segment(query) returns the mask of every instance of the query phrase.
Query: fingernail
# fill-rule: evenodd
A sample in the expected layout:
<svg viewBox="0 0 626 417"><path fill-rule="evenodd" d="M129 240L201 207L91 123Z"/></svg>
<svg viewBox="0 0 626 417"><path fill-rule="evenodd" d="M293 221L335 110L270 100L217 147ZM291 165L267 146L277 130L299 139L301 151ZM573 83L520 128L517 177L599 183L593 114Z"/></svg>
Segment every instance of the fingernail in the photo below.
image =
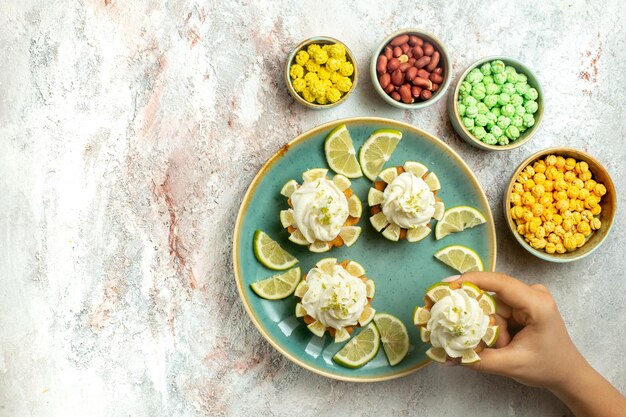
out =
<svg viewBox="0 0 626 417"><path fill-rule="evenodd" d="M452 282L456 280L462 276L460 275L452 275L454 276L450 276L442 280L442 282Z"/></svg>

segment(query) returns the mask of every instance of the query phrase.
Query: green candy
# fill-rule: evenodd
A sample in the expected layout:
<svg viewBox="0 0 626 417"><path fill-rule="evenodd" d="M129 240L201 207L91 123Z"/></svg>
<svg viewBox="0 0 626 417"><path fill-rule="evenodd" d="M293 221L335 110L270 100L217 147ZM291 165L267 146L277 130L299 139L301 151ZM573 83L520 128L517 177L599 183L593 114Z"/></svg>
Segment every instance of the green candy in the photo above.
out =
<svg viewBox="0 0 626 417"><path fill-rule="evenodd" d="M515 107L511 104L507 104L503 106L502 105L501 111L503 116L505 116L509 117L514 115L515 113Z"/></svg>
<svg viewBox="0 0 626 417"><path fill-rule="evenodd" d="M472 86L469 82L465 81L463 81L460 86L459 88L459 92L460 94L463 93L468 94L471 92Z"/></svg>
<svg viewBox="0 0 626 417"><path fill-rule="evenodd" d="M523 126L528 128L531 127L535 124L535 120L532 114L528 114L528 113L523 116L522 115L523 122Z"/></svg>
<svg viewBox="0 0 626 417"><path fill-rule="evenodd" d="M477 106L473 105L471 106L467 106L465 113L465 117L473 119L479 114Z"/></svg>
<svg viewBox="0 0 626 417"><path fill-rule="evenodd" d="M491 112L497 117L501 116L501 109L499 107L495 107L491 109Z"/></svg>
<svg viewBox="0 0 626 417"><path fill-rule="evenodd" d="M467 108L464 104L460 103L458 103L458 112L461 117L465 116L466 112L466 108Z"/></svg>
<svg viewBox="0 0 626 417"><path fill-rule="evenodd" d="M498 145L502 146L510 144L509 143L509 138L505 135L503 135L498 138Z"/></svg>
<svg viewBox="0 0 626 417"><path fill-rule="evenodd" d="M490 129L490 133L494 135L494 137L498 138L502 136L504 133L502 129L498 126L496 126L498 125L494 126Z"/></svg>
<svg viewBox="0 0 626 417"><path fill-rule="evenodd" d="M511 95L513 94L516 93L516 92L514 84L510 83L505 83L502 87L502 92Z"/></svg>
<svg viewBox="0 0 626 417"><path fill-rule="evenodd" d="M528 128L526 126L522 125L523 126L519 127L518 128L520 132L520 134L523 134Z"/></svg>
<svg viewBox="0 0 626 417"><path fill-rule="evenodd" d="M518 83L526 84L527 82L527 76L525 74L519 73L518 76Z"/></svg>
<svg viewBox="0 0 626 417"><path fill-rule="evenodd" d="M481 102L479 102L476 107L477 107L479 115L480 114L485 114L490 111L489 110L485 104Z"/></svg>
<svg viewBox="0 0 626 417"><path fill-rule="evenodd" d="M522 105L524 101L522 96L518 94L512 94L511 97L510 103L514 105L515 106Z"/></svg>
<svg viewBox="0 0 626 417"><path fill-rule="evenodd" d="M503 115L501 116L499 116L497 122L497 126L503 130L504 130L509 127L509 126L511 122L509 118Z"/></svg>
<svg viewBox="0 0 626 417"><path fill-rule="evenodd" d="M497 103L498 105L498 96L496 95L488 95L483 99L483 103L490 109L496 105Z"/></svg>
<svg viewBox="0 0 626 417"><path fill-rule="evenodd" d="M500 93L501 87L498 85L494 83L490 83L492 84L485 84L486 86L486 94L489 95L495 95Z"/></svg>
<svg viewBox="0 0 626 417"><path fill-rule="evenodd" d="M486 134L487 133L483 127L479 126L477 126L472 130L472 134L478 139L482 139Z"/></svg>
<svg viewBox="0 0 626 417"><path fill-rule="evenodd" d="M491 62L491 71L494 75L495 74L501 73L505 71L505 65L503 61L499 60L496 60Z"/></svg>
<svg viewBox="0 0 626 417"><path fill-rule="evenodd" d="M519 129L519 128L523 126L523 121L522 116L518 115L515 115L511 117L511 126L514 126Z"/></svg>
<svg viewBox="0 0 626 417"><path fill-rule="evenodd" d="M501 85L505 83L507 79L507 74L503 72L501 72L493 75L494 81L496 84L500 84Z"/></svg>
<svg viewBox="0 0 626 417"><path fill-rule="evenodd" d="M511 99L509 94L502 92L498 97L498 103L501 107L502 106L509 104L510 100Z"/></svg>
<svg viewBox="0 0 626 417"><path fill-rule="evenodd" d="M498 142L497 138L491 133L486 133L484 137L482 139L483 142L490 145L496 145Z"/></svg>
<svg viewBox="0 0 626 417"><path fill-rule="evenodd" d="M489 74L490 75L485 75L482 81L482 83L486 86L490 84L494 84L494 82L493 77Z"/></svg>
<svg viewBox="0 0 626 417"><path fill-rule="evenodd" d="M471 96L477 99L478 100L483 100L486 94L486 89L483 83L478 83L474 85L472 89Z"/></svg>
<svg viewBox="0 0 626 417"><path fill-rule="evenodd" d="M486 115L484 114L478 114L475 118L475 125L478 126L483 127L488 123L488 119Z"/></svg>
<svg viewBox="0 0 626 417"><path fill-rule="evenodd" d="M490 112L485 115L487 118L489 123L493 123L493 124L497 123L497 120L498 116L497 116L492 112Z"/></svg>
<svg viewBox="0 0 626 417"><path fill-rule="evenodd" d="M466 128L471 130L474 126L474 119L466 117L462 119L463 124Z"/></svg>
<svg viewBox="0 0 626 417"><path fill-rule="evenodd" d="M466 80L472 84L475 84L481 82L484 76L480 71L479 69L475 68L474 69L470 71L466 78Z"/></svg>
<svg viewBox="0 0 626 417"><path fill-rule="evenodd" d="M527 92L530 87L527 83L523 83L520 82L516 83L515 84L515 88L516 92L522 95L523 95Z"/></svg>
<svg viewBox="0 0 626 417"><path fill-rule="evenodd" d="M480 68L480 70L484 76L487 76L491 74L491 65L489 62L485 62Z"/></svg>
<svg viewBox="0 0 626 417"><path fill-rule="evenodd" d="M528 90L524 95L524 99L525 98L528 100L537 100L538 96L538 93L536 89L531 87Z"/></svg>
<svg viewBox="0 0 626 417"><path fill-rule="evenodd" d="M520 135L520 133L517 127L512 125L505 130L505 136L512 140L516 140Z"/></svg>
<svg viewBox="0 0 626 417"><path fill-rule="evenodd" d="M524 104L524 105L526 112L527 113L534 114L538 109L538 105L536 101L532 100L528 101Z"/></svg>
<svg viewBox="0 0 626 417"><path fill-rule="evenodd" d="M478 102L475 98L471 96L468 96L463 99L463 104L464 104L469 107L470 106L476 106Z"/></svg>
<svg viewBox="0 0 626 417"><path fill-rule="evenodd" d="M507 74L511 73L515 74L517 73L515 68L511 66L507 66L505 67L505 71Z"/></svg>
<svg viewBox="0 0 626 417"><path fill-rule="evenodd" d="M507 82L514 84L517 82L518 78L518 74L515 72L508 72L507 75Z"/></svg>
<svg viewBox="0 0 626 417"><path fill-rule="evenodd" d="M523 116L526 112L525 107L521 105L517 105L519 106L515 106L515 114L519 116Z"/></svg>

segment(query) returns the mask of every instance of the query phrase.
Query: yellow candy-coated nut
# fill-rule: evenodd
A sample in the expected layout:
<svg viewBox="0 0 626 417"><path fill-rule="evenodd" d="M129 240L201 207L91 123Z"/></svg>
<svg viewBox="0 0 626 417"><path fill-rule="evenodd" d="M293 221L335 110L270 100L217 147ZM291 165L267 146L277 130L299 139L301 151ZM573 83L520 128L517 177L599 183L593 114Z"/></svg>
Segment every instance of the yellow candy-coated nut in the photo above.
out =
<svg viewBox="0 0 626 417"><path fill-rule="evenodd" d="M526 224L527 231L528 233L532 233L534 235L537 231L539 226L536 223L530 222Z"/></svg>
<svg viewBox="0 0 626 417"><path fill-rule="evenodd" d="M325 100L326 90L326 86L323 80L317 80L310 85L309 88L311 92L316 98L320 97L324 97Z"/></svg>
<svg viewBox="0 0 626 417"><path fill-rule="evenodd" d="M544 239L543 239L533 238L535 239L531 239L530 243L532 248L539 249L544 249L547 243L548 242Z"/></svg>
<svg viewBox="0 0 626 417"><path fill-rule="evenodd" d="M543 162L545 161L540 160L533 165L533 167L536 173L545 173L545 172L547 168L545 163Z"/></svg>
<svg viewBox="0 0 626 417"><path fill-rule="evenodd" d="M574 212L573 215L574 223L577 224L581 222L582 220L582 216L580 212Z"/></svg>
<svg viewBox="0 0 626 417"><path fill-rule="evenodd" d="M578 223L576 228L578 232L584 234L585 236L591 233L591 227L589 223L584 221Z"/></svg>
<svg viewBox="0 0 626 417"><path fill-rule="evenodd" d="M525 171L529 177L531 177L535 175L535 172L533 167L529 165L524 169L524 173Z"/></svg>
<svg viewBox="0 0 626 417"><path fill-rule="evenodd" d="M556 244L561 243L562 240L560 236L553 232L548 235L548 241L553 243Z"/></svg>
<svg viewBox="0 0 626 417"><path fill-rule="evenodd" d="M590 210L593 215L599 215L601 213L602 209L600 205L598 204Z"/></svg>
<svg viewBox="0 0 626 417"><path fill-rule="evenodd" d="M591 220L590 224L592 230L597 230L601 228L601 224L602 224L599 218L595 217Z"/></svg>
<svg viewBox="0 0 626 417"><path fill-rule="evenodd" d="M555 176L554 175L554 180L557 181L563 181L564 179L564 173L562 172L557 172Z"/></svg>
<svg viewBox="0 0 626 417"><path fill-rule="evenodd" d="M332 73L338 71L342 62L339 59L331 57L327 61L325 65L327 70Z"/></svg>
<svg viewBox="0 0 626 417"><path fill-rule="evenodd" d="M563 237L563 236L565 233L566 232L563 226L561 225L556 225L554 233L558 236Z"/></svg>
<svg viewBox="0 0 626 417"><path fill-rule="evenodd" d="M533 179L528 179L524 184L524 188L526 191L530 191L535 185L535 183Z"/></svg>
<svg viewBox="0 0 626 417"><path fill-rule="evenodd" d="M532 186L531 192L534 197L538 198L542 196L545 192L545 188L542 184L538 184L533 187Z"/></svg>
<svg viewBox="0 0 626 417"><path fill-rule="evenodd" d="M305 74L303 78L307 84L307 86L312 86L310 85L317 81L320 80L315 72L307 72L309 73Z"/></svg>
<svg viewBox="0 0 626 417"><path fill-rule="evenodd" d="M543 226L539 226L537 229L536 233L535 231L535 236L540 239L543 239L546 235L546 231L544 227Z"/></svg>
<svg viewBox="0 0 626 417"><path fill-rule="evenodd" d="M590 196L590 192L588 189L584 188L583 188L581 189L580 189L578 198L584 201L585 200Z"/></svg>
<svg viewBox="0 0 626 417"><path fill-rule="evenodd" d="M544 249L546 253L550 254L554 254L556 251L556 245L553 243L552 242L548 242L545 247Z"/></svg>
<svg viewBox="0 0 626 417"><path fill-rule="evenodd" d="M566 250L571 251L577 248L577 243L576 239L572 236L568 236L567 238L564 238L564 242L563 244Z"/></svg>
<svg viewBox="0 0 626 417"><path fill-rule="evenodd" d="M539 226L543 223L541 218L539 217L533 217L530 221L530 223L533 223Z"/></svg>
<svg viewBox="0 0 626 417"><path fill-rule="evenodd" d="M328 101L326 97L326 95L322 95L324 96L320 96L316 97L316 102L321 105L324 105L328 103Z"/></svg>
<svg viewBox="0 0 626 417"><path fill-rule="evenodd" d="M550 180L546 180L543 185L546 192L550 192L554 191L554 181Z"/></svg>
<svg viewBox="0 0 626 417"><path fill-rule="evenodd" d="M573 226L573 221L570 219L567 219L563 220L561 227L567 232L571 230Z"/></svg>
<svg viewBox="0 0 626 417"><path fill-rule="evenodd" d="M316 63L321 65L326 63L328 59L328 53L323 49L318 50L320 51L315 51L311 56L315 61Z"/></svg>
<svg viewBox="0 0 626 417"><path fill-rule="evenodd" d="M528 206L532 206L536 201L535 197L529 192L525 192L522 196L522 202L523 204Z"/></svg>
<svg viewBox="0 0 626 417"><path fill-rule="evenodd" d="M567 210L569 207L569 200L565 199L561 199L557 201L556 206L557 209L562 212L563 211Z"/></svg>
<svg viewBox="0 0 626 417"><path fill-rule="evenodd" d="M558 158L554 155L550 155L545 158L546 165L551 166L552 166L556 165L557 159Z"/></svg>
<svg viewBox="0 0 626 417"><path fill-rule="evenodd" d="M342 77L338 82L334 84L335 88L336 88L340 91L344 92L348 92L352 87L352 81L347 77Z"/></svg>
<svg viewBox="0 0 626 417"><path fill-rule="evenodd" d="M572 185L580 189L584 189L584 181L578 178L576 178L572 181L571 185Z"/></svg>
<svg viewBox="0 0 626 417"><path fill-rule="evenodd" d="M564 168L565 164L565 158L564 158L561 156L557 156L555 166L558 168L556 169L560 169Z"/></svg>
<svg viewBox="0 0 626 417"><path fill-rule="evenodd" d="M567 188L567 196L570 198L576 198L579 196L580 190L580 189L573 185L572 185Z"/></svg>
<svg viewBox="0 0 626 417"><path fill-rule="evenodd" d="M518 234L523 235L526 233L526 228L524 224L518 224L518 225L516 229L518 233Z"/></svg>
<svg viewBox="0 0 626 417"><path fill-rule="evenodd" d="M567 190L569 186L566 181L562 180L563 181L556 181L554 185L554 189L557 191L565 191Z"/></svg>
<svg viewBox="0 0 626 417"><path fill-rule="evenodd" d="M514 193L512 193L510 198L511 202L514 206L521 206L522 204L522 202L521 195Z"/></svg>
<svg viewBox="0 0 626 417"><path fill-rule="evenodd" d="M559 214L554 214L552 221L556 224L554 225L560 225L562 223L563 219L563 217Z"/></svg>
<svg viewBox="0 0 626 417"><path fill-rule="evenodd" d="M539 203L545 206L546 208L550 206L553 201L553 197L551 193L545 193L541 195L539 199ZM535 188L538 187L537 185Z"/></svg>
<svg viewBox="0 0 626 417"><path fill-rule="evenodd" d="M330 56L336 58L345 58L346 53L346 49L345 48L342 44L337 43L330 46L329 50Z"/></svg>
<svg viewBox="0 0 626 417"><path fill-rule="evenodd" d="M531 209L534 216L539 216L542 214L544 207L539 203L535 203L532 205L532 209Z"/></svg>
<svg viewBox="0 0 626 417"><path fill-rule="evenodd" d="M308 102L313 102L315 101L315 97L311 92L309 88L308 87L303 89L302 93L301 93L303 98Z"/></svg>
<svg viewBox="0 0 626 417"><path fill-rule="evenodd" d="M569 219L572 220L573 218L573 212L569 210L566 210L561 213L563 220Z"/></svg>
<svg viewBox="0 0 626 417"><path fill-rule="evenodd" d="M575 232L574 237L576 244L577 247L580 247L584 245L586 241L584 234L580 233L576 233Z"/></svg>
<svg viewBox="0 0 626 417"><path fill-rule="evenodd" d="M584 210L581 212L581 216L583 220L589 222L593 217L593 215L590 210Z"/></svg>
<svg viewBox="0 0 626 417"><path fill-rule="evenodd" d="M587 171L580 174L579 177L582 181L587 181L591 179L592 178L592 174L591 171Z"/></svg>
<svg viewBox="0 0 626 417"><path fill-rule="evenodd" d="M309 56L313 54L313 53L317 51L322 50L321 46L317 44L311 43L313 44L308 45L307 50Z"/></svg>
<svg viewBox="0 0 626 417"><path fill-rule="evenodd" d="M306 81L302 78L298 78L292 81L292 83L293 87L296 92L301 93L306 87Z"/></svg>
<svg viewBox="0 0 626 417"><path fill-rule="evenodd" d="M569 197L567 197L567 192L564 190L560 190L562 191L555 191L553 195L554 198L557 202L561 200L565 200Z"/></svg>
<svg viewBox="0 0 626 417"><path fill-rule="evenodd" d="M354 68L351 62L343 62L340 66L340 67L339 71L342 75L347 77L352 75L354 71Z"/></svg>
<svg viewBox="0 0 626 417"><path fill-rule="evenodd" d="M534 217L533 212L529 210L525 210L524 214L522 217L522 218L524 221L525 222L530 222Z"/></svg>
<svg viewBox="0 0 626 417"><path fill-rule="evenodd" d="M566 252L567 251L562 243L557 243L555 247L557 253L562 254Z"/></svg>
<svg viewBox="0 0 626 417"><path fill-rule="evenodd" d="M555 229L556 225L551 221L547 221L543 223L543 226L542 226L547 234L553 233Z"/></svg>
<svg viewBox="0 0 626 417"><path fill-rule="evenodd" d="M306 63L309 59L309 55L306 51L302 50L296 53L295 58L296 63L301 66L305 66Z"/></svg>
<svg viewBox="0 0 626 417"><path fill-rule="evenodd" d="M308 71L316 73L320 69L320 65L314 60L312 59L310 59L306 62L305 67L307 70Z"/></svg>
<svg viewBox="0 0 626 417"><path fill-rule="evenodd" d="M545 183L546 179L546 178L545 174L541 173L536 173L533 177L535 184L541 184Z"/></svg>
<svg viewBox="0 0 626 417"><path fill-rule="evenodd" d="M326 68L322 67L317 72L319 80L329 80L330 78L331 73Z"/></svg>
<svg viewBox="0 0 626 417"><path fill-rule="evenodd" d="M297 64L293 64L290 68L290 76L295 79L300 78L304 76L304 69L301 65Z"/></svg>
<svg viewBox="0 0 626 417"><path fill-rule="evenodd" d="M341 97L341 92L337 89L333 87L327 89L326 94L326 98L327 98L329 102L334 103L338 101Z"/></svg>
<svg viewBox="0 0 626 417"><path fill-rule="evenodd" d="M607 191L606 187L602 184L598 183L594 188L593 192L600 197L605 195Z"/></svg>
<svg viewBox="0 0 626 417"><path fill-rule="evenodd" d="M598 197L594 195L590 195L586 200L585 198L584 204L585 208L590 209L592 209L597 206L599 202L599 198Z"/></svg>
<svg viewBox="0 0 626 417"><path fill-rule="evenodd" d="M513 219L518 219L523 217L525 211L523 207L521 206L516 206L511 208L511 215Z"/></svg>
<svg viewBox="0 0 626 417"><path fill-rule="evenodd" d="M524 189L522 184L518 183L515 183L513 187L513 192L517 194L522 194L524 193Z"/></svg>
<svg viewBox="0 0 626 417"><path fill-rule="evenodd" d="M528 179L528 175L524 172L521 172L516 179L517 182L523 185Z"/></svg>
<svg viewBox="0 0 626 417"><path fill-rule="evenodd" d="M569 202L569 210L572 211L576 211L578 208L578 204L580 200L574 199L570 199Z"/></svg>
<svg viewBox="0 0 626 417"><path fill-rule="evenodd" d="M564 173L564 177L565 181L570 183L577 179L576 174L572 171L567 171Z"/></svg>
<svg viewBox="0 0 626 417"><path fill-rule="evenodd" d="M591 179L584 183L584 188L585 188L590 191L592 191L594 190L597 183L595 180Z"/></svg>
<svg viewBox="0 0 626 417"><path fill-rule="evenodd" d="M334 71L336 72L332 72L330 76L330 81L334 84L338 83L343 77L338 71Z"/></svg>
<svg viewBox="0 0 626 417"><path fill-rule="evenodd" d="M569 171L573 170L574 169L576 165L576 161L575 159L570 157L565 160L565 169Z"/></svg>
<svg viewBox="0 0 626 417"><path fill-rule="evenodd" d="M589 167L588 163L584 161L581 161L577 163L575 169L578 174L581 174L589 171Z"/></svg>
<svg viewBox="0 0 626 417"><path fill-rule="evenodd" d="M548 166L545 173L547 179L550 180L554 180L558 172L557 168L553 166Z"/></svg>

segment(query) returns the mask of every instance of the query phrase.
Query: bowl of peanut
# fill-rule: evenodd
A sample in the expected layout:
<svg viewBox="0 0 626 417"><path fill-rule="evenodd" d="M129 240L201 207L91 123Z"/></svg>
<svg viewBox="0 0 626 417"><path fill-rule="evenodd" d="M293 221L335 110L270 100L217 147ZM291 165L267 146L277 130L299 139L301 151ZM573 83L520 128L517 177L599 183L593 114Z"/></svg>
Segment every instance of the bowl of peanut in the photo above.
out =
<svg viewBox="0 0 626 417"><path fill-rule="evenodd" d="M448 54L442 42L433 35L418 29L404 29L388 36L374 51L370 65L372 84L383 100L395 107L411 110L423 108L434 103L442 97L449 86L450 80L451 65Z"/></svg>
<svg viewBox="0 0 626 417"><path fill-rule="evenodd" d="M596 250L606 238L612 226L617 205L616 191L608 171L593 157L581 151L570 148L551 148L537 152L525 160L517 169L512 176L504 195L504 211L510 231L523 248L539 258L551 262L564 263L581 259Z"/></svg>

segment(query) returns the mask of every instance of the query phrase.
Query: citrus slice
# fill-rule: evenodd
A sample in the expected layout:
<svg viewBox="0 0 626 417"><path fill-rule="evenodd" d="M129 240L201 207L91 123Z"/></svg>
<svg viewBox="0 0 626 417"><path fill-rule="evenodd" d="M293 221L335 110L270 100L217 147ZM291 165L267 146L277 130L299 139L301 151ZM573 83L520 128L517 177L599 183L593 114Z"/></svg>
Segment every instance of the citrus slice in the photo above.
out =
<svg viewBox="0 0 626 417"><path fill-rule="evenodd" d="M496 304L495 299L491 295L487 293L483 293L481 297L478 301L479 306L482 308L483 312L487 315L495 314L496 312Z"/></svg>
<svg viewBox="0 0 626 417"><path fill-rule="evenodd" d="M422 240L428 236L431 233L432 229L426 226L423 226L423 225L416 228L410 229L407 232L407 236L406 234L407 241L412 242L416 242Z"/></svg>
<svg viewBox="0 0 626 417"><path fill-rule="evenodd" d="M285 298L293 293L301 278L301 271L299 267L296 267L284 273L275 275L271 277L251 284L251 289L260 297L270 300L276 300Z"/></svg>
<svg viewBox="0 0 626 417"><path fill-rule="evenodd" d="M297 303L295 309L295 316L298 317L303 317L307 315L307 311L306 310L301 303Z"/></svg>
<svg viewBox="0 0 626 417"><path fill-rule="evenodd" d="M366 305L363 310L362 314L360 316L358 321L361 327L363 327L370 323L374 318L376 314L376 310L371 307L372 306Z"/></svg>
<svg viewBox="0 0 626 417"><path fill-rule="evenodd" d="M450 289L448 283L438 282L429 287L426 292L426 296L427 296L435 303L447 296L450 295Z"/></svg>
<svg viewBox="0 0 626 417"><path fill-rule="evenodd" d="M287 228L295 223L295 219L294 218L292 209L287 209L289 210L281 210L280 214L280 218L281 224L283 228Z"/></svg>
<svg viewBox="0 0 626 417"><path fill-rule="evenodd" d="M420 163L412 161L406 161L403 167L406 171L413 173L416 176L420 178L428 171L428 168L424 165Z"/></svg>
<svg viewBox="0 0 626 417"><path fill-rule="evenodd" d="M409 348L409 338L407 330L402 321L396 317L386 313L379 313L374 316L374 322L379 331L383 348L389 362L390 366L394 366L401 362L407 355Z"/></svg>
<svg viewBox="0 0 626 417"><path fill-rule="evenodd" d="M292 179L293 180L291 180L284 184L280 192L281 194L282 195L288 198L292 195L294 191L296 191L299 186L298 182Z"/></svg>
<svg viewBox="0 0 626 417"><path fill-rule="evenodd" d="M253 242L254 253L258 261L268 268L275 270L285 270L298 263L298 260L293 256L287 252L276 242L270 238L267 234L260 230L257 230L254 235Z"/></svg>
<svg viewBox="0 0 626 417"><path fill-rule="evenodd" d="M349 214L351 217L360 218L362 213L362 204L360 200L356 194L353 194L348 200L348 206Z"/></svg>
<svg viewBox="0 0 626 417"><path fill-rule="evenodd" d="M464 351L461 359L461 363L464 365L470 365L480 361L480 358L478 354L472 349L468 349Z"/></svg>
<svg viewBox="0 0 626 417"><path fill-rule="evenodd" d="M383 203L384 199L384 195L383 192L374 188L370 188L369 192L368 193L368 202L369 206L374 206Z"/></svg>
<svg viewBox="0 0 626 417"><path fill-rule="evenodd" d="M446 210L442 219L436 224L435 235L436 239L439 240L452 233L456 233L476 226L485 223L486 221L485 217L475 208L467 206L458 206Z"/></svg>
<svg viewBox="0 0 626 417"><path fill-rule="evenodd" d="M401 228L398 225L394 224L390 224L382 233L383 236L392 241L397 241L399 240Z"/></svg>
<svg viewBox="0 0 626 417"><path fill-rule="evenodd" d="M292 242L298 245L308 245L311 243L307 241L305 237L300 231L296 229L293 233L291 233L288 239Z"/></svg>
<svg viewBox="0 0 626 417"><path fill-rule="evenodd" d="M331 247L331 245L327 242L317 240L309 246L309 250L312 252L317 253L321 253L329 251Z"/></svg>
<svg viewBox="0 0 626 417"><path fill-rule="evenodd" d="M336 331L334 339L334 342L337 343L343 342L349 339L350 338L350 334L345 328L341 328L343 329Z"/></svg>
<svg viewBox="0 0 626 417"><path fill-rule="evenodd" d="M345 268L348 273L353 276L358 277L365 275L365 270L362 265L355 261L349 261Z"/></svg>
<svg viewBox="0 0 626 417"><path fill-rule="evenodd" d="M304 172L302 175L303 180L309 182L314 181L320 178L324 178L326 175L328 171L328 169L322 168L315 168Z"/></svg>
<svg viewBox="0 0 626 417"><path fill-rule="evenodd" d="M333 177L333 182L339 189L339 190L343 192L351 186L351 181L343 175L338 174Z"/></svg>
<svg viewBox="0 0 626 417"><path fill-rule="evenodd" d="M333 361L342 366L350 368L357 368L364 365L377 355L380 345L380 336L376 326L371 323L361 331L358 335L353 338L338 352L333 357Z"/></svg>
<svg viewBox="0 0 626 417"><path fill-rule="evenodd" d="M430 312L429 310L422 307L416 306L414 310L413 319L413 321L414 325L419 326L425 326L429 320L430 318Z"/></svg>
<svg viewBox="0 0 626 417"><path fill-rule="evenodd" d="M381 173L380 171L379 177L388 184L391 184L393 181L397 176L398 175L396 167L392 167L390 168L384 169Z"/></svg>
<svg viewBox="0 0 626 417"><path fill-rule="evenodd" d="M367 298L372 299L374 296L376 291L376 287L374 281L372 280L368 280L366 283L366 294Z"/></svg>
<svg viewBox="0 0 626 417"><path fill-rule="evenodd" d="M473 250L467 247L460 245L451 245L440 250L434 254L435 258L436 258L447 265L462 273L473 271L483 271L483 264L478 254Z"/></svg>
<svg viewBox="0 0 626 417"><path fill-rule="evenodd" d="M337 173L349 178L354 178L361 177L363 174L356 156L356 152L349 131L344 123L331 131L327 137L324 145L326 160L331 169Z"/></svg>
<svg viewBox="0 0 626 417"><path fill-rule="evenodd" d="M434 172L430 172L426 177L424 180L429 187L432 192L436 191L442 188L439 180L437 176Z"/></svg>
<svg viewBox="0 0 626 417"><path fill-rule="evenodd" d="M468 282L464 282L461 284L461 288L471 297L477 299L480 297L483 292L479 287L472 283Z"/></svg>
<svg viewBox="0 0 626 417"><path fill-rule="evenodd" d="M357 226L345 226L340 229L339 235L342 239L347 247L352 246L358 239L360 235L361 231L361 227Z"/></svg>
<svg viewBox="0 0 626 417"><path fill-rule="evenodd" d="M372 181L374 181L381 171L384 165L391 155L402 138L402 132L391 129L381 129L372 133L360 149L359 155L359 159L364 175Z"/></svg>
<svg viewBox="0 0 626 417"><path fill-rule="evenodd" d="M432 347L426 351L426 355L432 360L436 362L442 363L446 363L445 362L447 358L447 355L444 349L442 348Z"/></svg>
<svg viewBox="0 0 626 417"><path fill-rule="evenodd" d="M324 272L330 275L333 271L334 267L337 263L337 259L335 258L325 258L318 261L315 265L315 266Z"/></svg>
<svg viewBox="0 0 626 417"><path fill-rule="evenodd" d="M310 331L315 335L319 337L323 336L326 330L326 326L322 324L322 323L318 321L314 321L314 322L310 324L307 326Z"/></svg>
<svg viewBox="0 0 626 417"><path fill-rule="evenodd" d="M420 338L422 341L422 342L426 343L430 342L430 331L427 330L426 327L421 327L419 328L420 334Z"/></svg>
<svg viewBox="0 0 626 417"><path fill-rule="evenodd" d="M438 221L439 221L443 218L445 210L445 206L443 202L438 200L435 204L435 211L433 215L433 218Z"/></svg>
<svg viewBox="0 0 626 417"><path fill-rule="evenodd" d="M370 221L373 227L379 232L385 227L389 224L386 217L385 216L382 211L370 217Z"/></svg>
<svg viewBox="0 0 626 417"><path fill-rule="evenodd" d="M485 343L486 345L490 347L494 345L498 338L500 333L500 327L498 326L492 326L488 327L486 332L482 339Z"/></svg>
<svg viewBox="0 0 626 417"><path fill-rule="evenodd" d="M297 286L294 292L294 294L296 297L303 298L309 287L306 281L301 281Z"/></svg>

